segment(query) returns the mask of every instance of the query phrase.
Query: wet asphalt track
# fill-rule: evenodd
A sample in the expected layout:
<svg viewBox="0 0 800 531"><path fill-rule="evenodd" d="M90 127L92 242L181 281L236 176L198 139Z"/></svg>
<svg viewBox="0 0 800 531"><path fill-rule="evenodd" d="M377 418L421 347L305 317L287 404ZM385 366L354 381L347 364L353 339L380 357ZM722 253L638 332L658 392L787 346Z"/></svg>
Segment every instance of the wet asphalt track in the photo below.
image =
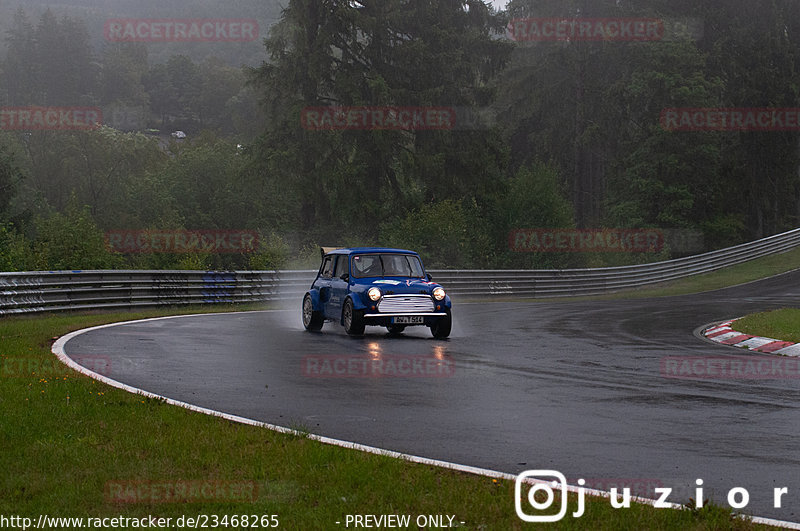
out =
<svg viewBox="0 0 800 531"><path fill-rule="evenodd" d="M400 338L388 337L384 329L368 327L364 338L350 338L329 322L318 335L302 331L298 302L291 311L198 316L125 325L87 333L67 342L67 355L102 355L111 358L111 378L167 397L279 425L305 428L314 433L426 457L514 473L530 468L557 469L573 481L581 476L597 487L623 481L634 485L634 494L654 494L639 488L642 482L676 488L670 502L684 502L694 495L694 479L703 478L707 495L724 505L728 488L745 487L752 497L747 512L800 523L800 379L744 380L690 380L663 378L660 361L666 356L753 355L744 350L710 344L692 334L697 327L706 323L782 306L800 306L800 271L758 282L699 295L628 301L454 304L454 331L448 342L431 339L428 328L411 328ZM390 359L396 356L438 358L454 362L450 377L310 378L301 369L311 355ZM789 487L782 509L772 508L772 487Z"/></svg>

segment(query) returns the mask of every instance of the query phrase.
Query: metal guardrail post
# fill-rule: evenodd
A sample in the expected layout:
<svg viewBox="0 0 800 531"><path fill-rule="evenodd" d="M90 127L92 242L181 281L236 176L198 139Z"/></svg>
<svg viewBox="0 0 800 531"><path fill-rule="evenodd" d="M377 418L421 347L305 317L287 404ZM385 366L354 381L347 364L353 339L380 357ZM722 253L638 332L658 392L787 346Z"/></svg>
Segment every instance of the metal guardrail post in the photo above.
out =
<svg viewBox="0 0 800 531"><path fill-rule="evenodd" d="M15 314L52 311L129 308L146 306L254 302L298 299L310 285L316 271L248 271L226 272L182 271L65 271L0 273L0 316ZM470 296L542 298L590 295L614 292L705 273L765 256L784 252L800 246L800 228L751 242L690 257L639 265L589 269L542 270L431 270L434 280L443 284L452 295Z"/></svg>

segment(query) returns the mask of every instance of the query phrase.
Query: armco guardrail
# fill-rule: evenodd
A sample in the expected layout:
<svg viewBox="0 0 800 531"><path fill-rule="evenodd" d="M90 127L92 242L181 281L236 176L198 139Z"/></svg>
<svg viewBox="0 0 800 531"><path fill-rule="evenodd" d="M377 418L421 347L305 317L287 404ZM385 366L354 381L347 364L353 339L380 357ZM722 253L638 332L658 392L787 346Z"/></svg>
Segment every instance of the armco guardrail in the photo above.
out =
<svg viewBox="0 0 800 531"><path fill-rule="evenodd" d="M126 308L147 306L255 302L299 299L312 281L315 271L210 272L194 271L58 271L48 272L0 273L0 315L50 311ZM482 296L540 298L576 296L609 293L708 272L764 256L781 253L800 246L800 228L791 231L732 247L695 256L641 265L590 269L542 270L430 270L435 280L442 283L450 295L475 297Z"/></svg>

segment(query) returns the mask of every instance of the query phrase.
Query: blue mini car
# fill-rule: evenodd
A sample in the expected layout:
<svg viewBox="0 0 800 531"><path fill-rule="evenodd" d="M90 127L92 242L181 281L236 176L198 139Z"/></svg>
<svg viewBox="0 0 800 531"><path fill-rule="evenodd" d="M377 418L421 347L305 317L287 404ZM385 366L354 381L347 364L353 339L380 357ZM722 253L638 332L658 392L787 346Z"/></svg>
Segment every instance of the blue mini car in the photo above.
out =
<svg viewBox="0 0 800 531"><path fill-rule="evenodd" d="M322 263L317 276L310 289L304 296L302 307L303 326L309 331L319 331L326 320L340 322L349 335L362 335L366 325L387 327L390 334L399 334L408 326L428 326L435 338L447 338L451 331L451 300L441 286L433 282L431 276L426 273L419 255L412 251L387 248L356 248L334 249L323 248Z"/></svg>

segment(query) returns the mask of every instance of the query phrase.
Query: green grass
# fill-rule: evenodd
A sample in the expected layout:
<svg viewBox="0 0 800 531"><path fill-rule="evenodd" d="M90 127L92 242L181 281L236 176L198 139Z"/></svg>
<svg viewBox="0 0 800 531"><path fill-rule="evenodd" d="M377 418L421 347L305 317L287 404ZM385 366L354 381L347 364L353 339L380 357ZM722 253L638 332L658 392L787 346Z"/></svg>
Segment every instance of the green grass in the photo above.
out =
<svg viewBox="0 0 800 531"><path fill-rule="evenodd" d="M645 288L628 293L627 296L640 297L652 297L678 295L703 292L746 283L794 270L800 268L800 247L785 253L764 257L710 273L689 277L671 282L666 282L650 288Z"/></svg>
<svg viewBox="0 0 800 531"><path fill-rule="evenodd" d="M505 298L502 300L515 301L523 300L547 302L560 301L605 300L628 299L662 297L698 293L746 283L794 270L800 268L800 246L790 251L781 254L764 257L716 271L661 283L648 287L595 296L590 296L538 299Z"/></svg>
<svg viewBox="0 0 800 531"><path fill-rule="evenodd" d="M782 309L751 314L740 319L734 323L735 330L752 335L766 337L784 341L795 342L800 342L800 309L790 308L784 308Z"/></svg>
<svg viewBox="0 0 800 531"><path fill-rule="evenodd" d="M349 514L447 514L465 522L464 529L520 529L526 526L515 515L513 496L514 484L322 444L301 436L281 434L196 413L106 386L52 362L51 339L76 329L117 321L165 315L167 310L153 311L111 314L64 314L0 319L0 515L113 517L154 515L176 519L182 515L279 515L280 528L312 530L345 528L335 524ZM586 515L579 519L568 517L554 527L561 529L754 529L762 527L734 517L725 508L711 507L699 511L658 509L638 504L630 509L612 509L606 500L588 499ZM184 485L190 481L232 482L227 485L256 485L258 494L254 500L232 499L230 495L215 495L202 502L191 500L180 503L122 502L107 497L108 488L132 482ZM168 314L199 311L185 308Z"/></svg>

